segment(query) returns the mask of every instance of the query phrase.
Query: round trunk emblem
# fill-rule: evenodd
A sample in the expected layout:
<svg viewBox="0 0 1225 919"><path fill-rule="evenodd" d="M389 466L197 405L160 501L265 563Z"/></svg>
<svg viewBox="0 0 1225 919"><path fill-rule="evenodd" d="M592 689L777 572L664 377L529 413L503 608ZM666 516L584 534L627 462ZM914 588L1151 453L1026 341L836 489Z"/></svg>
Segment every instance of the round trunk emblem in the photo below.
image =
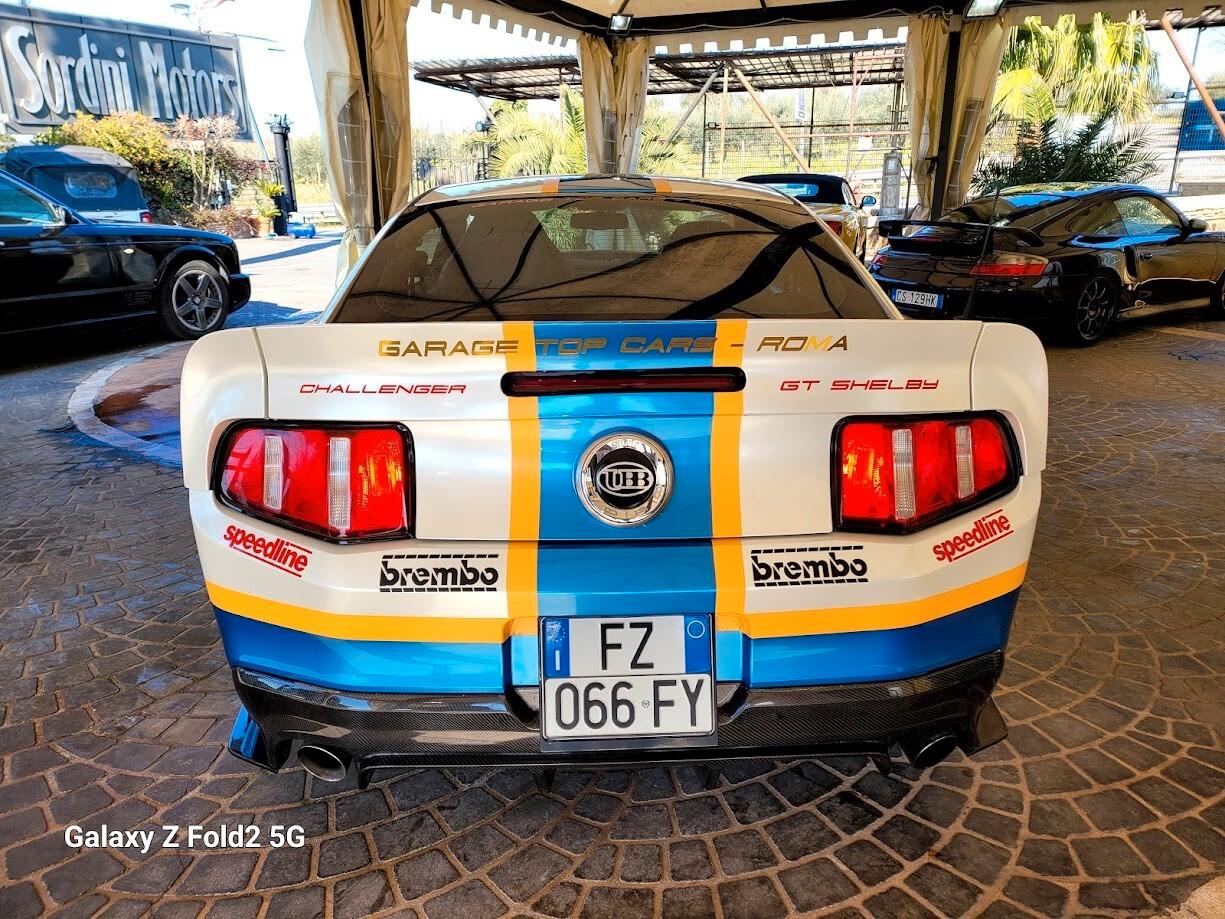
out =
<svg viewBox="0 0 1225 919"><path fill-rule="evenodd" d="M643 523L655 517L665 506L670 496L673 482L672 463L665 449L657 441L644 435L632 433L618 433L600 438L588 447L580 460L576 484L577 491L586 508L598 519L616 526L629 526Z"/></svg>

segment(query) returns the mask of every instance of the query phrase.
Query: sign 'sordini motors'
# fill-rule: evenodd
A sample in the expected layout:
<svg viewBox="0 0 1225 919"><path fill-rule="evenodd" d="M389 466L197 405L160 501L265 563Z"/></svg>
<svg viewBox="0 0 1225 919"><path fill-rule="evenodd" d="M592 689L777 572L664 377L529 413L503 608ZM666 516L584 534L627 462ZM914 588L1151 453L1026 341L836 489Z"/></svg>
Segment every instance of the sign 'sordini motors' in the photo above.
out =
<svg viewBox="0 0 1225 919"><path fill-rule="evenodd" d="M159 121L170 122L181 116L193 118L229 116L238 124L240 139L252 139L238 42L236 38L110 20L52 14L20 7L0 5L0 127L12 133L31 134L70 120L78 111L100 116L121 112L139 111Z"/></svg>

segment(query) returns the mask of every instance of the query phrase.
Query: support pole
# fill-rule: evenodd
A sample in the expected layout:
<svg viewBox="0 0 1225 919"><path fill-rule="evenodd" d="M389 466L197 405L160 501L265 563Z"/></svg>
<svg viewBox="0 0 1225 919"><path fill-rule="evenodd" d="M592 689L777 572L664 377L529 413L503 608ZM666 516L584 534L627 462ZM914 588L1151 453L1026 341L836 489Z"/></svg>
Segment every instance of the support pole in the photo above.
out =
<svg viewBox="0 0 1225 919"><path fill-rule="evenodd" d="M719 176L723 177L725 167L727 126L729 114L729 87L730 71L726 64L723 73L723 84L721 102L721 117L719 147Z"/></svg>
<svg viewBox="0 0 1225 919"><path fill-rule="evenodd" d="M859 83L858 58L853 50L850 54L851 64L851 79L849 109L849 117L846 168L843 175L849 179L851 170L852 148L857 110L857 99Z"/></svg>
<svg viewBox="0 0 1225 919"><path fill-rule="evenodd" d="M1176 35L1168 16L1164 16L1161 20L1161 26L1168 36L1175 50L1188 73L1216 126L1221 138L1225 141L1225 119L1217 108L1214 100L1200 77L1193 63L1186 53Z"/></svg>
<svg viewBox="0 0 1225 919"><path fill-rule="evenodd" d="M670 146L674 141L700 102L704 101L705 95L718 74L718 71L712 71L697 95L690 103L681 116L677 123L664 142L665 147Z"/></svg>
<svg viewBox="0 0 1225 919"><path fill-rule="evenodd" d="M738 79L777 135L803 172L809 172L808 167L796 146L783 130L781 126L770 112L757 91L750 83L738 67L734 71Z"/></svg>
<svg viewBox="0 0 1225 919"><path fill-rule="evenodd" d="M938 219L944 208L951 154L953 112L961 43L960 17L955 17L957 30L951 30L948 37L945 80L935 166L935 171L930 219Z"/></svg>

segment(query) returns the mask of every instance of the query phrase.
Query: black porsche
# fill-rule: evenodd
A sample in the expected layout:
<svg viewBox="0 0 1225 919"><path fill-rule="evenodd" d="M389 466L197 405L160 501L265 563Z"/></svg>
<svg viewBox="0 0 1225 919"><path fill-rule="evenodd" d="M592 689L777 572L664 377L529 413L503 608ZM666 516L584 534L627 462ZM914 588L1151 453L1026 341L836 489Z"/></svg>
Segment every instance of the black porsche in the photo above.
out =
<svg viewBox="0 0 1225 919"><path fill-rule="evenodd" d="M250 280L241 270L236 246L230 237L191 228L133 223L106 223L92 221L15 177L0 171L0 328L1 334L154 315L175 338L194 339L223 326L227 316L250 300Z"/></svg>
<svg viewBox="0 0 1225 919"><path fill-rule="evenodd" d="M1225 258L1225 233L1209 232L1204 221L1186 218L1163 197L1140 185L1047 184L1008 188L996 195L975 199L934 221L881 221L880 232L887 242L870 265L871 273L897 307L910 317L1039 320L1055 323L1073 343L1089 345L1102 337L1115 319L1191 307L1209 307L1221 316Z"/></svg>

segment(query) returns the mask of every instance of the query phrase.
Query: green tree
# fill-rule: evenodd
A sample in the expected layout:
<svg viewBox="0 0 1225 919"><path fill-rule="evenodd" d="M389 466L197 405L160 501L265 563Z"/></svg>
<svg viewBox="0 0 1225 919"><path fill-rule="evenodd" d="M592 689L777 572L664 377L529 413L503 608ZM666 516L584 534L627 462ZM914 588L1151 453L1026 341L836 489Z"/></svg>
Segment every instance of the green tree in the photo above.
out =
<svg viewBox="0 0 1225 919"><path fill-rule="evenodd" d="M319 184L325 181L326 167L323 158L320 136L316 134L291 138L291 155L295 182Z"/></svg>
<svg viewBox="0 0 1225 919"><path fill-rule="evenodd" d="M488 138L492 145L490 166L497 177L524 175L579 174L587 172L584 117L580 98L568 89L563 89L560 115L539 117L530 114L525 103L513 103L494 106L494 124ZM666 143L673 122L659 112L648 112L644 120L639 170L648 174L677 174L688 167L693 157L686 144L678 141Z"/></svg>
<svg viewBox="0 0 1225 919"><path fill-rule="evenodd" d="M1038 17L1027 18L1012 34L1005 49L995 92L993 118L1014 118L1037 126L1062 114L1111 114L1133 123L1147 114L1151 106L1150 87L1156 83L1157 57L1148 43L1143 20L1134 15L1122 22L1111 22L1103 13L1096 13L1091 23L1081 28L1073 15L1063 15L1054 26L1045 26Z"/></svg>
<svg viewBox="0 0 1225 919"><path fill-rule="evenodd" d="M1051 182L1136 182L1153 173L1156 167L1156 160L1143 136L1133 133L1117 139L1106 130L1113 113L1103 112L1075 132L1061 134L1053 118L1023 132L1012 162L985 162L976 171L971 183L979 194L988 194L1009 187Z"/></svg>

